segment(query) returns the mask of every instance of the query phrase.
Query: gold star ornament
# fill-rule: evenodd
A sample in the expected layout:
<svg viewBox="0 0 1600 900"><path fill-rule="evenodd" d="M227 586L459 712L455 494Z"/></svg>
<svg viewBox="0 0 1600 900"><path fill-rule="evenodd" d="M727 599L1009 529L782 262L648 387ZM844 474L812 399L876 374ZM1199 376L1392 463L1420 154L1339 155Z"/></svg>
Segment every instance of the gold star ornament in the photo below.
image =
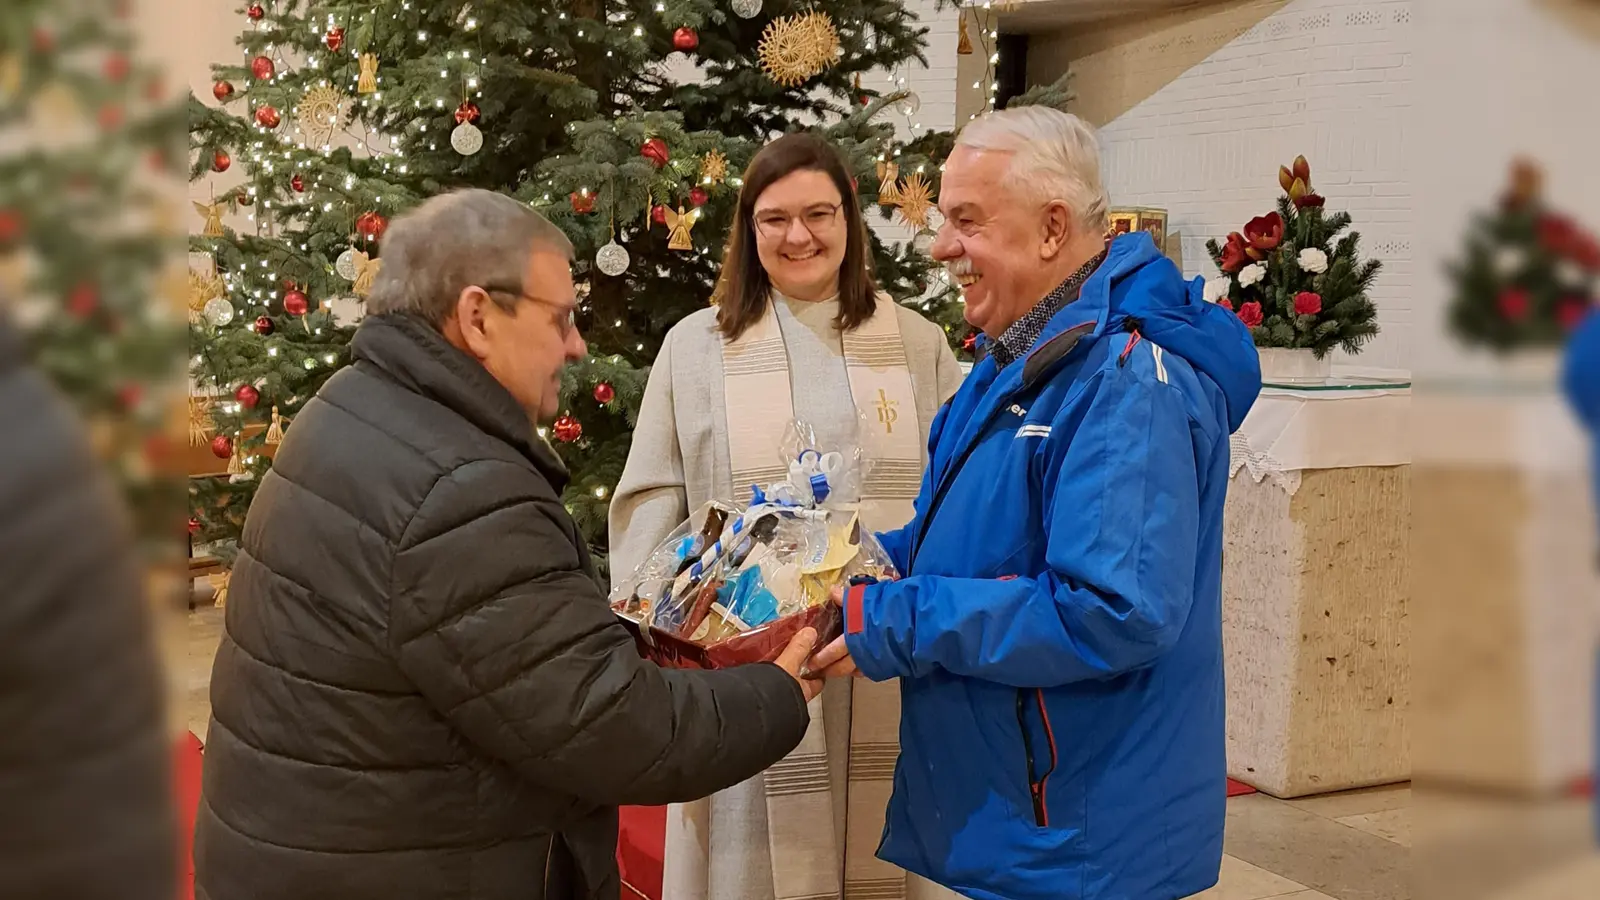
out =
<svg viewBox="0 0 1600 900"><path fill-rule="evenodd" d="M899 188L898 201L899 214L904 222L920 231L927 227L929 214L934 204L931 186L920 172L905 178L903 186Z"/></svg>

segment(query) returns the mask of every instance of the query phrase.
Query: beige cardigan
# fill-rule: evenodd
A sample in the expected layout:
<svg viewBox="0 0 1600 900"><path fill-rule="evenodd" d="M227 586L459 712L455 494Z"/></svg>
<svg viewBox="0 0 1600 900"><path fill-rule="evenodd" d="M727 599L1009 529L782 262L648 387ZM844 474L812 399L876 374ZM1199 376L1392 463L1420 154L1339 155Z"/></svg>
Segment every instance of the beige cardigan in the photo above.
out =
<svg viewBox="0 0 1600 900"><path fill-rule="evenodd" d="M735 499L727 441L722 356L723 338L717 330L714 307L692 313L670 330L650 373L630 451L609 511L610 552L609 565L613 583L631 573L661 540L688 517L690 511L710 499ZM939 406L957 390L964 375L940 327L898 303L895 308L913 382L926 462L926 436ZM801 373L824 365L841 366L840 355L830 359L790 358L791 372ZM899 524L866 523L881 529Z"/></svg>

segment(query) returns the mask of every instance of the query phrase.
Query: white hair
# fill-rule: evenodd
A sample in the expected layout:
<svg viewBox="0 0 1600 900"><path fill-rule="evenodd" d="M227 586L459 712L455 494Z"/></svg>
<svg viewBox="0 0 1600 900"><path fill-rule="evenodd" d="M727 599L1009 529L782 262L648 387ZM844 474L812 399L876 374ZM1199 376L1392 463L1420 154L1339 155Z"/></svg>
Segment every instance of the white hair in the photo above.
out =
<svg viewBox="0 0 1600 900"><path fill-rule="evenodd" d="M1012 154L1004 183L1020 197L1036 198L1044 202L1061 201L1071 208L1083 226L1097 232L1105 230L1110 200L1101 182L1099 150L1095 131L1078 117L1047 106L1029 105L986 113L965 126L957 137L956 147Z"/></svg>

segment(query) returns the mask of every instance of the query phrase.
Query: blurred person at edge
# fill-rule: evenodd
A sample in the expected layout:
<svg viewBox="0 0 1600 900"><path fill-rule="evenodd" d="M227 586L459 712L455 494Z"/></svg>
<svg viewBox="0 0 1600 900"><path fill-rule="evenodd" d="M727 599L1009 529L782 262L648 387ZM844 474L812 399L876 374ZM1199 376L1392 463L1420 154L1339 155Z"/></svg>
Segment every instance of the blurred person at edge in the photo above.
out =
<svg viewBox="0 0 1600 900"><path fill-rule="evenodd" d="M963 287L967 320L982 330L981 359L933 426L930 464L910 526L882 537L905 579L850 589L842 599L847 632L811 662L823 674L900 680L903 699L901 753L880 856L978 900L1173 900L1205 890L1218 880L1226 808L1220 575L1229 440L1260 392L1259 362L1249 332L1230 310L1203 302L1200 279L1188 284L1145 232L1105 239L1107 205L1094 133L1074 115L1031 106L988 114L965 127L947 161L939 201L945 219L932 248Z"/></svg>
<svg viewBox="0 0 1600 900"><path fill-rule="evenodd" d="M587 353L575 323L570 243L553 224L509 197L471 189L436 197L395 220L385 240L384 264L352 346L355 362L332 377L295 419L248 512L211 684L212 718L195 844L198 897L214 900L557 900L617 900L617 805L689 801L748 778L785 756L802 740L815 685L798 677L816 634L804 631L776 663L712 672L668 671L644 661L611 610L579 531L560 501L567 472L533 426L558 411L561 370Z"/></svg>
<svg viewBox="0 0 1600 900"><path fill-rule="evenodd" d="M172 745L164 716L165 688L129 522L109 479L92 457L87 430L44 377L29 367L0 297L0 420L7 430L0 442L0 665L0 898L55 900L169 900L176 895L177 844L170 775Z"/></svg>
<svg viewBox="0 0 1600 900"><path fill-rule="evenodd" d="M715 306L687 316L672 328L652 368L627 462L610 507L612 577L625 577L687 517L711 498L731 499L777 461L787 427L797 418L812 428L822 448L860 447L866 475L858 509L866 528L894 529L908 522L923 467L928 430L940 405L954 393L963 375L941 328L876 289L871 269L869 235L844 159L826 139L797 132L770 142L755 155L744 174ZM900 699L894 685L853 685L851 679L834 679L814 705L815 729L771 780L764 774L699 802L671 806L666 825L663 900L761 900L856 891L866 884L936 898L945 892L872 857L890 787L888 772L849 771L849 758L894 753ZM769 800L768 785L786 781L806 784ZM873 838L846 842L846 834Z"/></svg>
<svg viewBox="0 0 1600 900"><path fill-rule="evenodd" d="M1570 339L1566 352L1563 376L1564 388L1573 409L1589 433L1591 442L1591 475L1596 517L1600 519L1600 308L1591 311ZM1595 676L1594 717L1596 764L1595 776L1600 780L1600 648L1597 648ZM1595 806L1596 837L1600 839L1600 799ZM1596 568L1600 571L1600 546L1595 553Z"/></svg>

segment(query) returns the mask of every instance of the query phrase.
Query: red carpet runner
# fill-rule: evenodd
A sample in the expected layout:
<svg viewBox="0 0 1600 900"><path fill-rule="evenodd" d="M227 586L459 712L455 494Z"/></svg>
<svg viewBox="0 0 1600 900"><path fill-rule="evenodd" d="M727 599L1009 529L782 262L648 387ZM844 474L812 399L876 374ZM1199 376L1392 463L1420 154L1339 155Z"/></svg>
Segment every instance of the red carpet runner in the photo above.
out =
<svg viewBox="0 0 1600 900"><path fill-rule="evenodd" d="M192 732L187 732L177 747L175 783L179 826L179 900L194 900L194 870L192 850L193 831L201 789L202 744Z"/></svg>

